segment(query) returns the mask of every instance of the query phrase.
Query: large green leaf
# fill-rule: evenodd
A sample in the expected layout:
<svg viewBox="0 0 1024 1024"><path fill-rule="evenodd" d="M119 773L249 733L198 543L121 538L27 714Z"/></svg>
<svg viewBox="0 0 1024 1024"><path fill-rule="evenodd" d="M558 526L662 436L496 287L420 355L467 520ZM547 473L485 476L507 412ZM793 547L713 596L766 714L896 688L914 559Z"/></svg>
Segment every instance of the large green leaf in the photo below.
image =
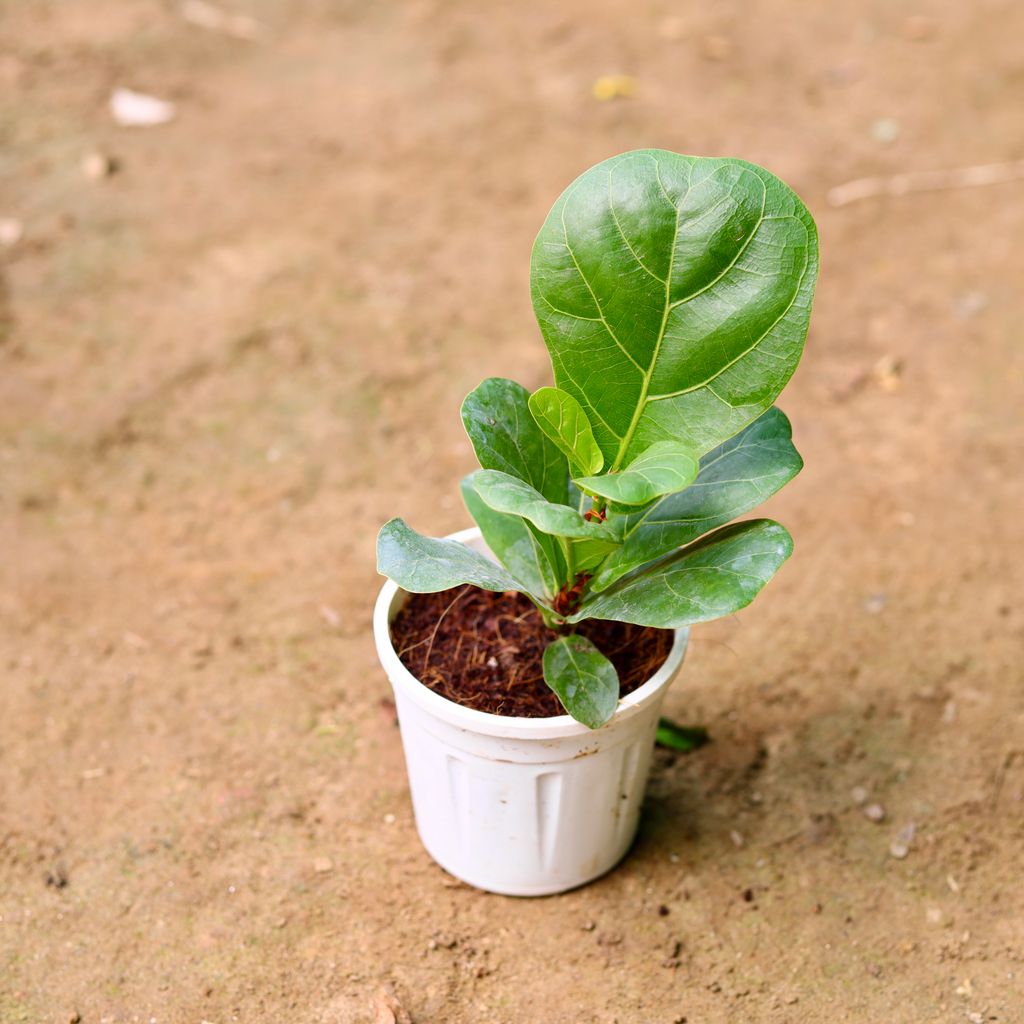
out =
<svg viewBox="0 0 1024 1024"><path fill-rule="evenodd" d="M610 661L587 638L580 635L569 635L555 641L546 648L543 655L543 669L545 682L558 696L563 706L573 718L592 729L600 727L612 717L618 704L620 685L616 670Z"/></svg>
<svg viewBox="0 0 1024 1024"><path fill-rule="evenodd" d="M473 584L484 589L499 592L508 590L527 591L526 587L501 567L460 542L425 537L412 530L402 519L394 518L381 528L377 542L377 567L380 574L385 575L407 591L421 593L441 591L463 584Z"/></svg>
<svg viewBox="0 0 1024 1024"><path fill-rule="evenodd" d="M740 160L684 156L658 150L637 150L607 160L584 173L557 200L539 234L533 250L531 285L534 308L551 357L557 386L575 397L586 411L609 469L616 470L656 441L674 440L703 455L739 431L771 405L796 368L803 348L818 265L817 233L812 218L792 190L767 171Z"/></svg>
<svg viewBox="0 0 1024 1024"><path fill-rule="evenodd" d="M769 520L756 520L725 527L692 546L620 581L596 596L585 596L583 606L568 619L573 623L588 618L605 619L665 628L674 628L719 618L737 611L750 603L792 552L792 538L782 526Z"/></svg>
<svg viewBox="0 0 1024 1024"><path fill-rule="evenodd" d="M699 466L698 461L691 451L676 442L663 441L654 443L626 465L621 472L577 478L575 482L578 487L622 505L634 506L645 505L660 496L680 491L687 487L696 479Z"/></svg>
<svg viewBox="0 0 1024 1024"><path fill-rule="evenodd" d="M536 422L540 428L568 459L577 475L590 475L599 472L604 462L604 456L594 437L591 425L579 402L571 395L556 388L544 387L533 393L529 399L529 408Z"/></svg>
<svg viewBox="0 0 1024 1024"><path fill-rule="evenodd" d="M578 510L567 505L551 503L530 485L508 474L491 470L478 470L468 478L481 499L493 510L523 516L544 533L560 537L618 540L618 533L609 525L587 521Z"/></svg>
<svg viewBox="0 0 1024 1024"><path fill-rule="evenodd" d="M462 420L482 468L502 471L527 482L551 502L565 502L568 474L566 459L538 426L529 409L529 392L519 384L505 378L488 378L466 397L462 406Z"/></svg>
<svg viewBox="0 0 1024 1024"><path fill-rule="evenodd" d="M479 527L488 546L502 564L535 595L550 598L558 591L560 558L557 542L552 538L538 532L521 517L492 510L477 494L471 478L467 477L462 482L461 488L464 501L468 510Z"/></svg>
<svg viewBox="0 0 1024 1024"><path fill-rule="evenodd" d="M788 418L774 406L743 431L702 458L698 478L687 490L663 498L648 508L632 515L625 521L623 545L605 560L590 583L592 592L604 590L622 576L644 564L692 542L705 533L734 519L766 500L799 472L803 463L791 440L791 429Z"/></svg>

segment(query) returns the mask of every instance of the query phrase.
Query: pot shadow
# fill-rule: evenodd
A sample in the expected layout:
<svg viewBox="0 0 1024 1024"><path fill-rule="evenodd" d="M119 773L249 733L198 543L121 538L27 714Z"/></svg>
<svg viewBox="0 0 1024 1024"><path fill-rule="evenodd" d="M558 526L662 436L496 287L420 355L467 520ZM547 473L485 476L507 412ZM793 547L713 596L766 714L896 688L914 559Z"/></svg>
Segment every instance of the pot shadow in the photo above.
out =
<svg viewBox="0 0 1024 1024"><path fill-rule="evenodd" d="M724 719L709 726L711 743L685 755L656 747L633 857L645 860L684 857L689 863L721 858L724 850L764 852L788 844L820 846L842 838L844 821L854 814L858 826L862 815L853 794L861 788L874 799L899 798L891 790L902 782L910 769L906 753L913 746L911 736L915 723L908 718L884 713L870 700L799 716L801 700L793 700L782 723L769 713L744 725ZM922 716L937 723L942 704L939 700L934 707L919 707L916 725L920 729Z"/></svg>

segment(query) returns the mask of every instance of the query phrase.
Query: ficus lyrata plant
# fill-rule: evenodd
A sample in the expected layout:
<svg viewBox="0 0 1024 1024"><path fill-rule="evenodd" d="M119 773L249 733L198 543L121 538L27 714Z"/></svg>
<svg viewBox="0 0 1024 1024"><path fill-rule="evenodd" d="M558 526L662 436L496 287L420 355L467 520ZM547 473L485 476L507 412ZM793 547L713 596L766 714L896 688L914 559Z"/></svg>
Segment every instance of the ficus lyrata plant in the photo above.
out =
<svg viewBox="0 0 1024 1024"><path fill-rule="evenodd" d="M487 378L463 401L462 418L481 467L462 480L462 495L496 562L453 540L425 538L397 518L382 527L377 546L379 571L410 592L434 592L469 583L493 591L521 591L536 605L547 625L561 634L543 652L544 678L573 718L594 729L613 716L620 692L616 669L574 626L588 617L670 629L719 618L748 605L791 553L792 539L784 527L766 518L734 522L791 480L802 467L786 416L772 405L792 374L803 350L818 267L817 235L813 219L793 191L766 170L741 160L691 157L658 150L637 150L606 160L581 175L557 200L536 238L530 267L533 307L553 365L554 385L531 393L510 379Z"/></svg>

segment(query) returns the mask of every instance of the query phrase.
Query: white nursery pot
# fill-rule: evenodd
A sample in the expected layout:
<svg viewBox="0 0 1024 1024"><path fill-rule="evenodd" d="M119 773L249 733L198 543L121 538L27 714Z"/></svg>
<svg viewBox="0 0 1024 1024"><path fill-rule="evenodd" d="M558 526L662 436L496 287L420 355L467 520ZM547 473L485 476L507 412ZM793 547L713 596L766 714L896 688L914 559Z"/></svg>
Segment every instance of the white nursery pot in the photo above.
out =
<svg viewBox="0 0 1024 1024"><path fill-rule="evenodd" d="M651 679L621 700L613 718L602 728L592 731L565 714L547 719L500 716L461 706L429 690L404 667L393 648L389 626L409 595L390 580L382 588L373 613L377 652L393 687L418 831L426 850L449 873L478 888L505 895L536 896L561 892L591 881L611 869L624 856L636 835L661 706L667 687L680 668L687 647L688 629L678 629L668 658ZM449 536L490 557L478 529L471 528Z"/></svg>

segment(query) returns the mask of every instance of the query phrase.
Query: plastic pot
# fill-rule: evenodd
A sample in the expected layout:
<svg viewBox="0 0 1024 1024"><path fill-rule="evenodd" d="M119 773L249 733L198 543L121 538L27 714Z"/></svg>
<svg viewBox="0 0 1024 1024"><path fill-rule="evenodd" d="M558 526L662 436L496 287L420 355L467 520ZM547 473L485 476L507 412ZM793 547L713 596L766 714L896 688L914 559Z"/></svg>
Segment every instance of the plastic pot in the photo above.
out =
<svg viewBox="0 0 1024 1024"><path fill-rule="evenodd" d="M602 729L590 730L567 715L548 718L505 717L461 706L429 690L405 668L396 654L390 636L390 623L409 596L390 580L382 588L374 610L374 632L378 655L393 687L418 831L426 850L448 872L471 885L495 893L520 896L548 895L575 888L609 871L624 857L636 834L660 710L667 687L680 668L687 647L688 629L679 629L667 660L649 681L622 699L613 718ZM449 536L489 556L478 529L474 527Z"/></svg>

